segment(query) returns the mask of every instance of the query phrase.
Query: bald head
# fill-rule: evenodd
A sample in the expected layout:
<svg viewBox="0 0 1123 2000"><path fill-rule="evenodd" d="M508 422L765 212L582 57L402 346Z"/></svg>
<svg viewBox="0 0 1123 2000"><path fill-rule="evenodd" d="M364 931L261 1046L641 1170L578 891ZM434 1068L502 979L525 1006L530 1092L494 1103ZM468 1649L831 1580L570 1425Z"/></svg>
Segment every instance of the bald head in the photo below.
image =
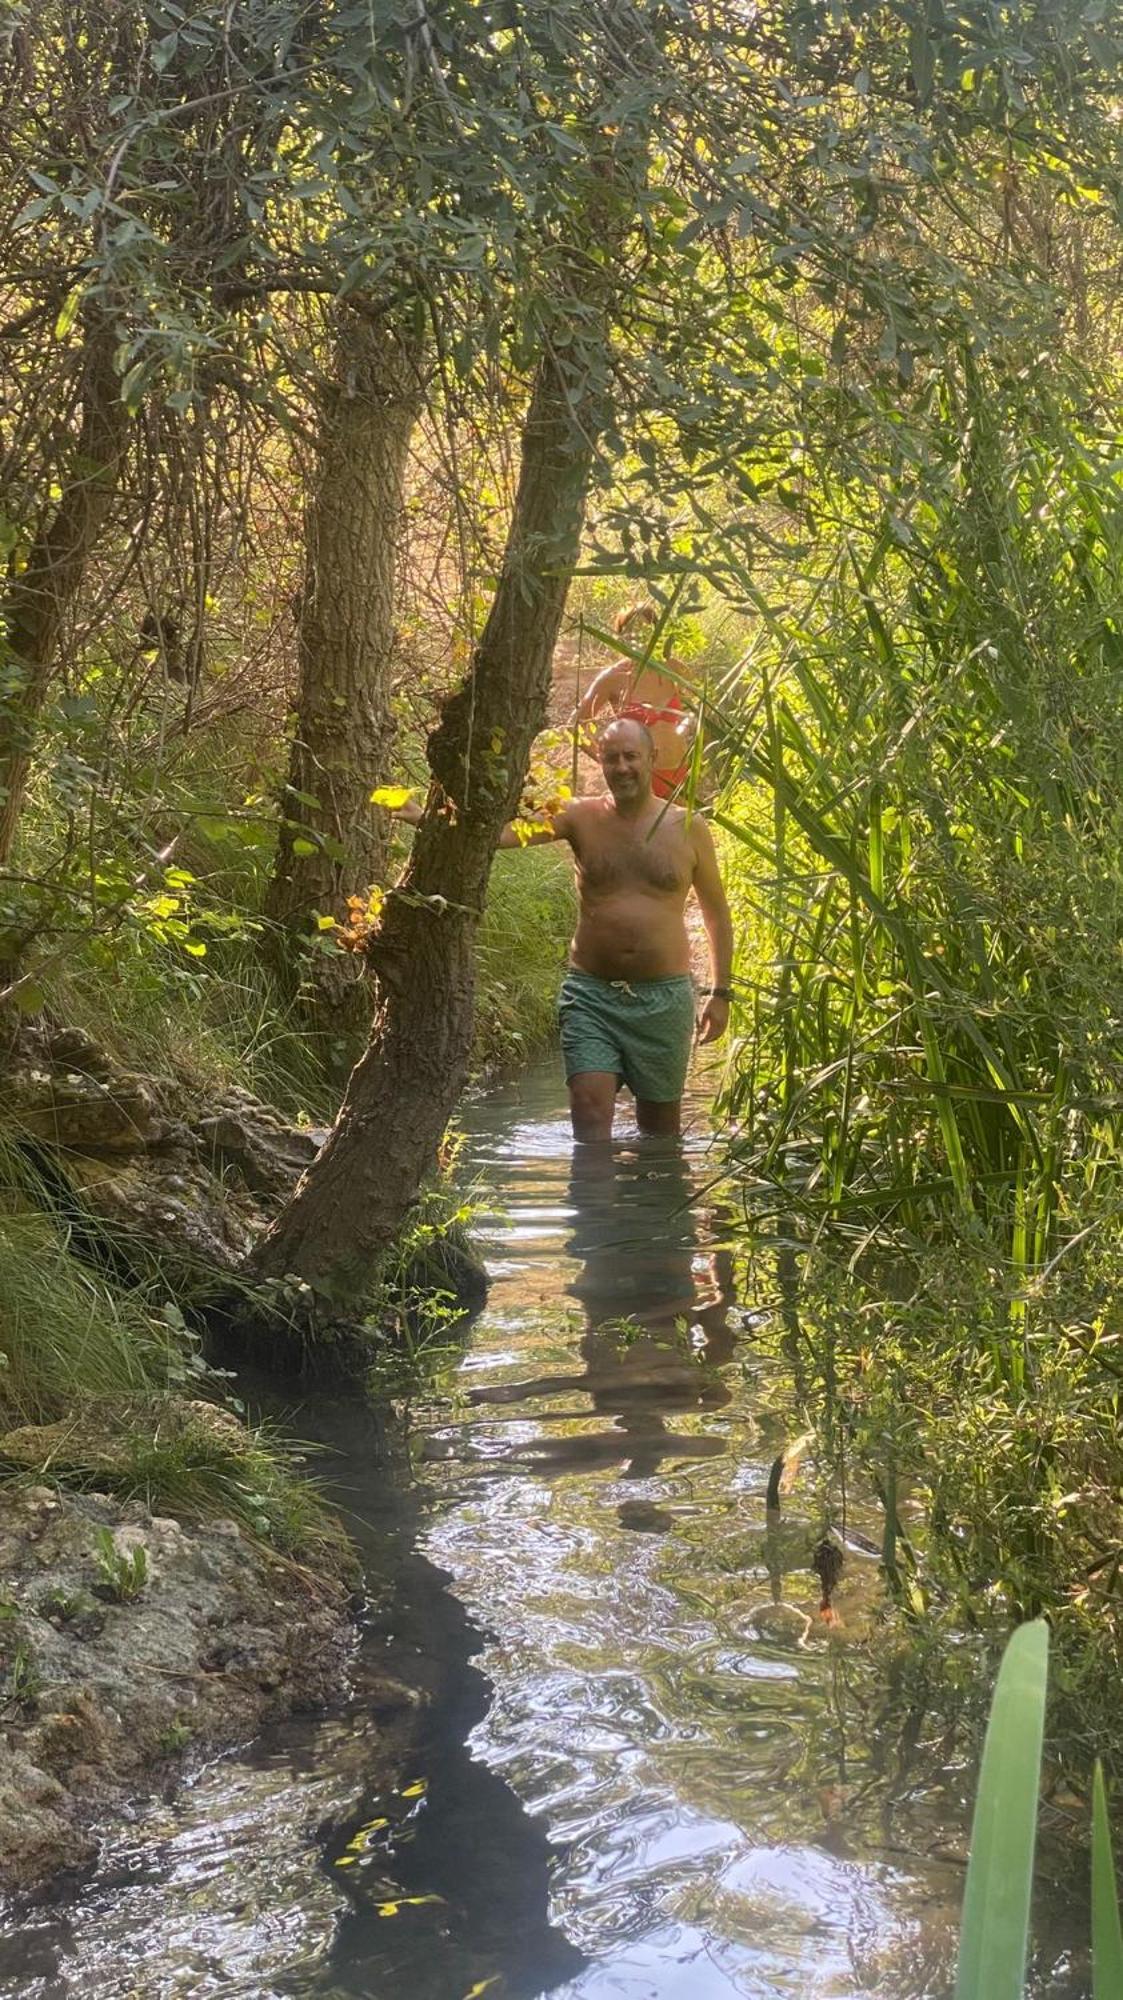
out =
<svg viewBox="0 0 1123 2000"><path fill-rule="evenodd" d="M639 745L646 750L653 765L656 752L655 742L651 731L645 724L634 717L618 717L609 722L598 732L597 747L602 759L605 748L611 743L626 741Z"/></svg>

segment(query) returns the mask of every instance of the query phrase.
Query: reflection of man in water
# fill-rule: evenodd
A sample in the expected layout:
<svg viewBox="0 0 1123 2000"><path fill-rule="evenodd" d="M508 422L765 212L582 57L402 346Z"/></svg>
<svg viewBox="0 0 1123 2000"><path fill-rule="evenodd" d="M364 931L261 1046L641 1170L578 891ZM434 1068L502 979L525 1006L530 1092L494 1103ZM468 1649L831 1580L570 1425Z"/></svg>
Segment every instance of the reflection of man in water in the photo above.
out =
<svg viewBox="0 0 1123 2000"><path fill-rule="evenodd" d="M612 1418L611 1429L542 1437L519 1449L517 1456L541 1468L563 1472L624 1461L624 1476L638 1480L657 1475L664 1460L713 1457L725 1450L722 1438L677 1434L665 1421L670 1412L721 1407L730 1396L717 1370L731 1355L734 1337L726 1323L732 1296L727 1253L717 1250L700 1253L687 1164L678 1145L576 1149L569 1182L573 1232L567 1249L581 1266L569 1288L587 1320L580 1351L586 1367L579 1373L552 1374L473 1392L472 1402L507 1403L586 1391L596 1412ZM632 1502L619 1510L626 1526L665 1528L671 1519L649 1503Z"/></svg>

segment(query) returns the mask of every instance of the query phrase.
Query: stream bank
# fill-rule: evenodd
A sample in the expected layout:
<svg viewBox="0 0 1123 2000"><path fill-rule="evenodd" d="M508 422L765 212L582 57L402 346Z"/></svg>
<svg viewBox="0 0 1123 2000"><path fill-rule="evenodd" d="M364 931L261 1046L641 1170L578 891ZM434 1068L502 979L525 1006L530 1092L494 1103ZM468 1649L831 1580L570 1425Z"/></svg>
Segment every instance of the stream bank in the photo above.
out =
<svg viewBox="0 0 1123 2000"><path fill-rule="evenodd" d="M230 1521L188 1525L96 1492L78 1494L43 1485L7 1486L0 1516L0 1650L6 1693L0 1733L0 1883L8 1893L39 1891L60 1874L92 1864L113 1820L174 1783L190 1761L251 1737L270 1719L338 1701L355 1639L344 1582L268 1556Z"/></svg>
<svg viewBox="0 0 1123 2000"><path fill-rule="evenodd" d="M282 1428L250 1424L224 1373L206 1360L181 1308L226 1281L315 1152L322 1133L291 1124L242 1089L202 1102L179 1079L129 1073L85 1033L42 1026L26 1030L5 1055L0 1104L0 1892L27 1896L94 1862L117 1825L218 1753L288 1715L340 1706L355 1650L357 1562L336 1516L326 1507ZM388 1679L372 1696L393 1737L396 1716L413 1713L415 1692Z"/></svg>

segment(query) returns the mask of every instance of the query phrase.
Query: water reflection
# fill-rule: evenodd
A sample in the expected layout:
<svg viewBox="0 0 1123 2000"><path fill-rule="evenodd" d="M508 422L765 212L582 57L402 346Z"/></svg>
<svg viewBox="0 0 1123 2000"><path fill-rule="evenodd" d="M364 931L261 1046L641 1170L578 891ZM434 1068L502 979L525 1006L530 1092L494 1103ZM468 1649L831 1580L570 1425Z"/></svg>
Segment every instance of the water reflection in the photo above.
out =
<svg viewBox="0 0 1123 2000"><path fill-rule="evenodd" d="M557 1370L471 1391L468 1400L478 1406L547 1402L560 1396L587 1395L596 1414L612 1419L608 1427L584 1427L513 1443L504 1455L511 1462L533 1463L540 1471L570 1472L621 1465L629 1480L651 1479L669 1457L681 1461L718 1456L726 1449L721 1436L681 1434L667 1423L671 1411L717 1409L731 1398L720 1371L733 1352L731 1260L727 1250L701 1247L688 1161L679 1142L644 1138L629 1145L585 1145L574 1150L568 1180L569 1256L576 1268L564 1291L579 1304L583 1323L580 1370ZM623 1525L648 1531L666 1529L672 1518L648 1503L623 1499L616 1510Z"/></svg>

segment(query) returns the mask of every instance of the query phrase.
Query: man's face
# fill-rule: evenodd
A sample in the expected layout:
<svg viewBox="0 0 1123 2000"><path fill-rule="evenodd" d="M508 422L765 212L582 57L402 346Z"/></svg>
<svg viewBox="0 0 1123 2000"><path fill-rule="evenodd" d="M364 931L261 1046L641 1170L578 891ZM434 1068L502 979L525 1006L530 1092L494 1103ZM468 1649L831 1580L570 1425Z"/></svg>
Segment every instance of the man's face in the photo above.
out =
<svg viewBox="0 0 1123 2000"><path fill-rule="evenodd" d="M600 764L614 801L622 804L632 803L642 799L650 790L653 760L646 736L637 728L622 726L607 732L600 746Z"/></svg>

